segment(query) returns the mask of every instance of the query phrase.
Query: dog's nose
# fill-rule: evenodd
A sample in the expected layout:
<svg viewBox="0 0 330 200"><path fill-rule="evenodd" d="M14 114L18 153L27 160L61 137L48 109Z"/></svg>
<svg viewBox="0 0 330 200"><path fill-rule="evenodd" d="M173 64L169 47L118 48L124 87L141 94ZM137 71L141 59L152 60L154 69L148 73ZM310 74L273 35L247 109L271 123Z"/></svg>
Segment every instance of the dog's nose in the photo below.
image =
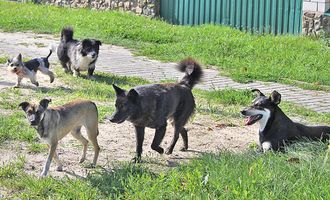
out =
<svg viewBox="0 0 330 200"><path fill-rule="evenodd" d="M246 113L245 109L244 111L243 109L241 112L242 115L245 115Z"/></svg>

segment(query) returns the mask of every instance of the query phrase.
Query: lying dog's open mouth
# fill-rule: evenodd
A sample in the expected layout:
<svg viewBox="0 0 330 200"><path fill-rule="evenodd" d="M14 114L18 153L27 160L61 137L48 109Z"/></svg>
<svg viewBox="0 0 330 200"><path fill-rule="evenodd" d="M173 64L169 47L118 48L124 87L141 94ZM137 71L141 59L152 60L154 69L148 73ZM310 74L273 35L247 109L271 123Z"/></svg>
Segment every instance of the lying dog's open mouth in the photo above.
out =
<svg viewBox="0 0 330 200"><path fill-rule="evenodd" d="M260 114L257 115L249 116L246 118L245 125L251 125L255 123L261 119L262 117L262 115Z"/></svg>

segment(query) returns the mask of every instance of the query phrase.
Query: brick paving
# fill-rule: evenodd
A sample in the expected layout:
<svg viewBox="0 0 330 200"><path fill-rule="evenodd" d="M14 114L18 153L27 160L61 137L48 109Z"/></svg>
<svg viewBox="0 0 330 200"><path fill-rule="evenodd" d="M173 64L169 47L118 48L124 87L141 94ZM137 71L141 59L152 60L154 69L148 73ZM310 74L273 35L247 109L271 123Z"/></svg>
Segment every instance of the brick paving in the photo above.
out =
<svg viewBox="0 0 330 200"><path fill-rule="evenodd" d="M141 77L150 81L155 82L168 79L176 80L184 75L175 69L175 63L164 63L139 56L133 56L132 51L118 46L104 44L101 47L100 53L96 69L98 71L107 72L123 76L134 76ZM236 89L246 89L257 88L265 93L269 93L275 89L282 94L282 100L292 102L313 110L317 112L330 112L330 93L319 91L306 90L293 86L275 83L256 81L252 83L244 84L238 83L227 77L220 76L218 70L209 69L205 69L205 75L202 83L195 86L198 88L207 90L231 88ZM0 32L0 56L15 55L20 52L26 57L46 56L48 54L48 50L47 46L52 43L58 43L58 36L56 37L51 35L28 33L6 33ZM56 62L57 58L54 53L50 58L50 62Z"/></svg>

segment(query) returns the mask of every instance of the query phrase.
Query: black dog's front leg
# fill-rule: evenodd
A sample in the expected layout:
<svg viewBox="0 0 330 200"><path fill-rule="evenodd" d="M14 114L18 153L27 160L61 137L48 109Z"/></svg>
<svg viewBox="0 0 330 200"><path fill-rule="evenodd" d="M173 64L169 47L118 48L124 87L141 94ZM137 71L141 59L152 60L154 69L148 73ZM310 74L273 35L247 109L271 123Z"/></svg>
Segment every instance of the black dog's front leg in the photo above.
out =
<svg viewBox="0 0 330 200"><path fill-rule="evenodd" d="M132 161L135 163L139 163L141 160L142 148L144 139L145 127L143 127L135 126L136 140L136 155L133 159Z"/></svg>
<svg viewBox="0 0 330 200"><path fill-rule="evenodd" d="M164 137L166 130L166 125L163 126L156 129L154 138L152 143L151 148L161 154L165 153L164 152L164 150L161 146L160 148L160 143L161 143Z"/></svg>

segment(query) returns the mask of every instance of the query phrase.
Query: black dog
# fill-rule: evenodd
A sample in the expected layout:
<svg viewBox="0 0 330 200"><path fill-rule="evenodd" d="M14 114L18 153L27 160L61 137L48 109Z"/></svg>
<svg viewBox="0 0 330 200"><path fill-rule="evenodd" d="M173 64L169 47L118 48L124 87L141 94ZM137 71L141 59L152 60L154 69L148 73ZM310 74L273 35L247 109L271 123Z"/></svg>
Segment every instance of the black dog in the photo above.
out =
<svg viewBox="0 0 330 200"><path fill-rule="evenodd" d="M95 64L97 60L99 52L99 47L102 43L98 40L90 39L85 39L80 41L73 39L73 31L71 27L62 29L61 36L61 41L57 49L57 54L62 66L66 72L70 72L74 71L75 76L80 76L80 71L84 71L88 70L88 78L92 78L93 73L95 69Z"/></svg>
<svg viewBox="0 0 330 200"><path fill-rule="evenodd" d="M263 151L268 151L266 150L272 149L276 151L281 150L286 142L290 142L301 138L306 138L314 140L324 140L329 139L330 127L326 126L306 126L299 123L296 123L289 119L278 106L281 100L281 95L277 91L273 91L269 97L267 97L261 92L257 88L252 92L257 92L258 96L253 100L252 106L248 107L241 111L242 114L247 117L246 125L251 125L259 121L260 125L259 136L259 141Z"/></svg>
<svg viewBox="0 0 330 200"><path fill-rule="evenodd" d="M127 92L113 84L117 96L116 103L116 111L111 117L110 121L116 123L121 123L127 120L133 123L135 129L137 142L136 143L136 157L132 160L135 162L140 162L142 150L142 145L144 138L144 133L145 127L155 128L156 129L154 138L152 143L151 148L161 154L165 152L160 145L166 132L167 120L169 119L173 119L174 131L174 137L169 148L167 149L166 154L171 154L180 134L183 138L184 146L181 150L184 151L188 149L188 140L187 131L184 127L190 117L193 113L195 108L195 103L192 91L193 86L198 83L202 75L202 68L196 61L190 58L187 58L179 63L178 68L181 72L185 72L185 75L179 83L172 83L145 85L136 87Z"/></svg>

